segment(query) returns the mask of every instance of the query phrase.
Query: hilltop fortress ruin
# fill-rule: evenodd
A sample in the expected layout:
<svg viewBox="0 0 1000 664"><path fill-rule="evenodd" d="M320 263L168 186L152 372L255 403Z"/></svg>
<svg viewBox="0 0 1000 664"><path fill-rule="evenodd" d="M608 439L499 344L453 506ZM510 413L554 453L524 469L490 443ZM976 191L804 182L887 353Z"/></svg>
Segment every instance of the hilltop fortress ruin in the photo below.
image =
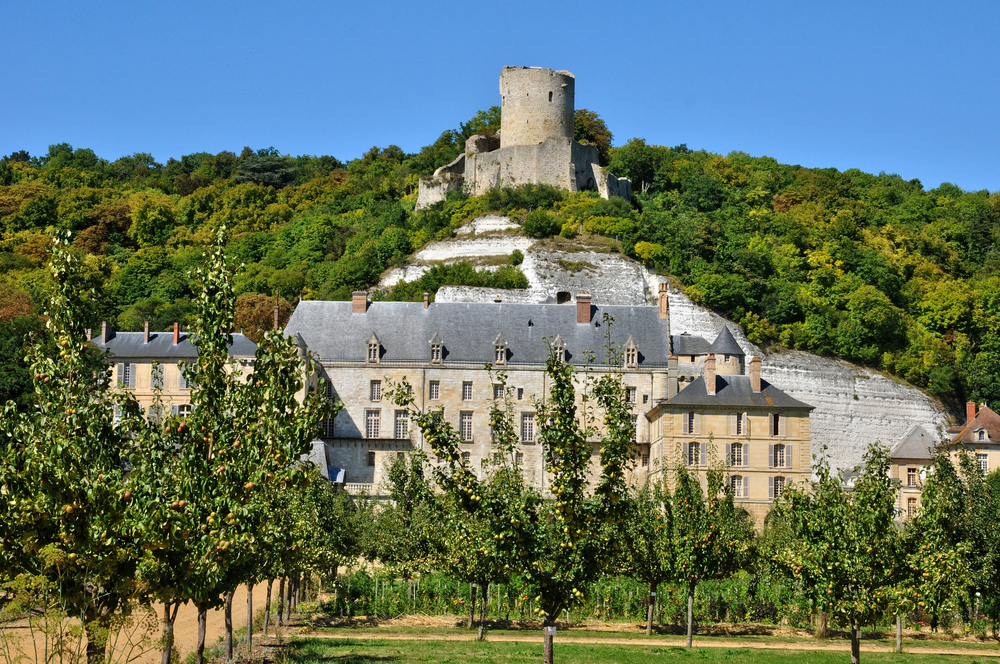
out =
<svg viewBox="0 0 1000 664"><path fill-rule="evenodd" d="M615 196L630 199L632 191L630 180L616 178L599 165L598 148L574 140L575 77L571 72L529 67L503 67L500 77L501 111L501 131L495 136L474 135L467 140L464 153L448 165L438 168L432 176L420 179L416 208L421 209L445 199L448 192L464 189L473 195L481 195L491 188L516 186L530 183L551 185L571 191L594 190L604 198Z"/></svg>

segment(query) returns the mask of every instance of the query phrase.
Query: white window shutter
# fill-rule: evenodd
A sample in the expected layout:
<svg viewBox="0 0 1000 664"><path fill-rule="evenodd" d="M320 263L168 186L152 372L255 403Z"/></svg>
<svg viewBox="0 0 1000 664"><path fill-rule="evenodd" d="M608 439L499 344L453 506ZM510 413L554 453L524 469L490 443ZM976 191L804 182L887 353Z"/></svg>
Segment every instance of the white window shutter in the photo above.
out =
<svg viewBox="0 0 1000 664"><path fill-rule="evenodd" d="M774 499L774 477L769 475L768 479L768 483L769 499Z"/></svg>
<svg viewBox="0 0 1000 664"><path fill-rule="evenodd" d="M770 444L768 446L768 467L773 469L774 465L774 445Z"/></svg>
<svg viewBox="0 0 1000 664"><path fill-rule="evenodd" d="M685 412L682 416L682 429L683 433L687 434L690 429L689 422L689 414Z"/></svg>
<svg viewBox="0 0 1000 664"><path fill-rule="evenodd" d="M707 466L707 443L702 441L700 449L700 466Z"/></svg>
<svg viewBox="0 0 1000 664"><path fill-rule="evenodd" d="M134 389L135 387L136 372L137 366L135 363L132 363L130 367L129 378L129 387Z"/></svg>
<svg viewBox="0 0 1000 664"><path fill-rule="evenodd" d="M700 433L701 417L697 413L693 414L694 420L694 433L696 434Z"/></svg>
<svg viewBox="0 0 1000 664"><path fill-rule="evenodd" d="M177 416L178 414L178 405L176 404L172 404L171 407L171 415L173 416Z"/></svg>
<svg viewBox="0 0 1000 664"><path fill-rule="evenodd" d="M124 387L124 381L125 363L118 363L116 370L116 381L118 387Z"/></svg>
<svg viewBox="0 0 1000 664"><path fill-rule="evenodd" d="M794 466L793 447L790 443L785 446L785 466L788 468L793 468Z"/></svg>
<svg viewBox="0 0 1000 664"><path fill-rule="evenodd" d="M767 432L769 436L774 436L774 419L775 415L773 413L768 415L768 430Z"/></svg>
<svg viewBox="0 0 1000 664"><path fill-rule="evenodd" d="M732 447L730 443L726 443L725 446L726 465L732 465L733 458L732 457Z"/></svg>
<svg viewBox="0 0 1000 664"><path fill-rule="evenodd" d="M750 476L743 476L743 498L749 498L749 482Z"/></svg>
<svg viewBox="0 0 1000 664"><path fill-rule="evenodd" d="M779 417L779 428L778 435L784 437L786 434L786 417Z"/></svg>
<svg viewBox="0 0 1000 664"><path fill-rule="evenodd" d="M730 435L734 437L737 433L737 420L740 416L737 414L730 418Z"/></svg>
<svg viewBox="0 0 1000 664"><path fill-rule="evenodd" d="M749 443L743 443L743 466L748 468L749 464Z"/></svg>
<svg viewBox="0 0 1000 664"><path fill-rule="evenodd" d="M745 437L749 437L751 432L750 431L750 421L749 417L747 413L742 413L741 417L743 418L743 434Z"/></svg>

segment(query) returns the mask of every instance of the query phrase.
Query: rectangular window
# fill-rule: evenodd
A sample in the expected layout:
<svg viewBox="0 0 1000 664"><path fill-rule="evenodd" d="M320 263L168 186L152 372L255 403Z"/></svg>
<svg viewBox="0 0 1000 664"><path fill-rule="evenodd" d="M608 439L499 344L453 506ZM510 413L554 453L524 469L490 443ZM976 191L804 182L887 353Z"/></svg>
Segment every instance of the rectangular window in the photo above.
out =
<svg viewBox="0 0 1000 664"><path fill-rule="evenodd" d="M687 444L687 465L692 466L699 465L700 449L699 443L695 442L691 442Z"/></svg>
<svg viewBox="0 0 1000 664"><path fill-rule="evenodd" d="M179 389L193 389L193 383L189 378L182 375L179 380Z"/></svg>
<svg viewBox="0 0 1000 664"><path fill-rule="evenodd" d="M162 418L162 407L154 405L150 405L148 408L148 412L147 421L151 423L159 423Z"/></svg>
<svg viewBox="0 0 1000 664"><path fill-rule="evenodd" d="M773 498L780 498L783 493L785 486L785 477L777 476L773 478Z"/></svg>
<svg viewBox="0 0 1000 664"><path fill-rule="evenodd" d="M770 436L780 436L780 414L771 414L771 429Z"/></svg>
<svg viewBox="0 0 1000 664"><path fill-rule="evenodd" d="M394 434L395 439L408 439L409 431L408 411L403 410L395 411Z"/></svg>
<svg viewBox="0 0 1000 664"><path fill-rule="evenodd" d="M522 442L534 442L534 413L522 413Z"/></svg>
<svg viewBox="0 0 1000 664"><path fill-rule="evenodd" d="M632 430L632 440L634 443L637 439L638 419L637 415L631 415L630 418Z"/></svg>
<svg viewBox="0 0 1000 664"><path fill-rule="evenodd" d="M627 387L627 401L630 403L636 403L637 399L637 387Z"/></svg>
<svg viewBox="0 0 1000 664"><path fill-rule="evenodd" d="M517 399L518 401L523 400L524 394L524 389L522 388L517 388Z"/></svg>
<svg viewBox="0 0 1000 664"><path fill-rule="evenodd" d="M135 381L136 365L132 363L120 363L118 366L118 386L121 388L126 388L131 389L135 387Z"/></svg>
<svg viewBox="0 0 1000 664"><path fill-rule="evenodd" d="M370 401L381 401L381 380L371 380L370 383Z"/></svg>
<svg viewBox="0 0 1000 664"><path fill-rule="evenodd" d="M916 487L918 474L916 468L907 468L907 487Z"/></svg>
<svg viewBox="0 0 1000 664"><path fill-rule="evenodd" d="M988 458L987 454L977 454L977 459L979 467L983 475L986 475L988 471Z"/></svg>
<svg viewBox="0 0 1000 664"><path fill-rule="evenodd" d="M773 445L773 452L774 456L773 463L773 467L781 468L786 467L786 456L785 445Z"/></svg>
<svg viewBox="0 0 1000 664"><path fill-rule="evenodd" d="M367 410L365 420L366 428L366 437L370 439L375 439L380 437L380 410Z"/></svg>
<svg viewBox="0 0 1000 664"><path fill-rule="evenodd" d="M372 467L376 465L376 451L369 451L367 454L367 466Z"/></svg>
<svg viewBox="0 0 1000 664"><path fill-rule="evenodd" d="M742 497L744 492L743 491L743 477L739 475L730 476L730 487L735 497Z"/></svg>
<svg viewBox="0 0 1000 664"><path fill-rule="evenodd" d="M523 464L523 453L517 452L515 455L515 463L519 465Z"/></svg>
<svg viewBox="0 0 1000 664"><path fill-rule="evenodd" d="M499 400L503 398L503 385L499 384L494 384L493 389L493 396L494 400Z"/></svg>
<svg viewBox="0 0 1000 664"><path fill-rule="evenodd" d="M442 346L438 344L433 344L431 347L431 363L440 363L442 358Z"/></svg>
<svg viewBox="0 0 1000 664"><path fill-rule="evenodd" d="M641 457L641 467L648 467L649 463L649 454L642 454Z"/></svg>
<svg viewBox="0 0 1000 664"><path fill-rule="evenodd" d="M461 440L464 442L472 442L473 438L473 413L469 412L462 412L460 415L460 430Z"/></svg>
<svg viewBox="0 0 1000 664"><path fill-rule="evenodd" d="M912 497L907 499L907 517L912 518L915 514L917 510L917 499Z"/></svg>
<svg viewBox="0 0 1000 664"><path fill-rule="evenodd" d="M439 381L429 381L429 393L428 398L431 400L440 400L440 385Z"/></svg>
<svg viewBox="0 0 1000 664"><path fill-rule="evenodd" d="M151 369L151 389L156 390L162 390L163 386L163 368L158 365L153 365Z"/></svg>
<svg viewBox="0 0 1000 664"><path fill-rule="evenodd" d="M687 415L686 429L685 433L689 434L693 434L695 431L695 413L690 411Z"/></svg>
<svg viewBox="0 0 1000 664"><path fill-rule="evenodd" d="M744 466L744 455L743 444L739 443L735 443L731 445L731 456L730 465L735 466Z"/></svg>
<svg viewBox="0 0 1000 664"><path fill-rule="evenodd" d="M736 435L743 435L743 416L740 414L736 414L735 431Z"/></svg>
<svg viewBox="0 0 1000 664"><path fill-rule="evenodd" d="M192 405L188 404L178 406L177 415L182 418L186 418L190 416L192 412Z"/></svg>
<svg viewBox="0 0 1000 664"><path fill-rule="evenodd" d="M497 364L504 364L506 359L506 348L503 346L495 346L495 360Z"/></svg>
<svg viewBox="0 0 1000 664"><path fill-rule="evenodd" d="M648 404L649 396L649 395L644 394L642 399L642 403L644 404Z"/></svg>
<svg viewBox="0 0 1000 664"><path fill-rule="evenodd" d="M470 461L471 456L470 452L463 452L462 455L462 461L466 463Z"/></svg>
<svg viewBox="0 0 1000 664"><path fill-rule="evenodd" d="M473 386L472 382L463 382L462 387L462 401L471 401L473 397Z"/></svg>

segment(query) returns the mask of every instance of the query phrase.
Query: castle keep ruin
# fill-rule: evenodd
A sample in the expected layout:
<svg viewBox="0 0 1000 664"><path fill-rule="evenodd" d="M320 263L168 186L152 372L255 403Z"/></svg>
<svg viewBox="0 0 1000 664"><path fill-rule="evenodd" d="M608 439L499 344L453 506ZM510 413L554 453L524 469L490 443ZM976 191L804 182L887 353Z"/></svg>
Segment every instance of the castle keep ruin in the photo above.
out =
<svg viewBox="0 0 1000 664"><path fill-rule="evenodd" d="M416 208L421 209L445 199L448 192L465 188L471 195L481 195L493 187L512 187L529 183L551 185L571 191L596 190L604 199L613 196L631 199L631 184L629 180L616 178L599 165L598 148L574 140L574 114L575 78L571 72L529 67L504 67L500 76L501 110L501 130L497 136L474 135L467 140L464 153L451 163L436 170L433 176L420 179Z"/></svg>

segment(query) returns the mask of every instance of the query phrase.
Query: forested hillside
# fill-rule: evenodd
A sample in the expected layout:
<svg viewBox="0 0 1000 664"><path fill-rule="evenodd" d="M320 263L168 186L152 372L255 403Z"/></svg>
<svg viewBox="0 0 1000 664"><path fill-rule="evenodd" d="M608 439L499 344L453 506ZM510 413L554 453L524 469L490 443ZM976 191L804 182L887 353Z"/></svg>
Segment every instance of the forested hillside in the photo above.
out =
<svg viewBox="0 0 1000 664"><path fill-rule="evenodd" d="M286 317L298 299L348 299L351 290L373 286L385 269L401 263L429 241L451 236L459 225L486 212L501 211L524 222L523 231L534 236L596 234L618 238L618 250L671 277L693 299L741 323L752 341L837 355L893 373L948 400L995 400L1000 394L1000 193L966 192L951 184L927 191L920 182L891 175L790 166L736 152L723 156L679 146L667 149L635 138L615 149L605 124L592 111L577 111L577 136L597 144L612 173L632 179L636 193L632 202L599 200L594 193L571 194L541 187L494 191L476 199L457 195L427 211L414 211L418 179L458 156L468 136L497 129L500 111L494 106L412 155L395 146L374 149L346 163L330 156L287 156L274 149L192 154L160 164L149 154L135 154L110 162L88 150L53 144L43 157L15 151L0 162L0 402L19 393L27 379L16 351L26 330L41 329L35 314L48 280L45 265L54 231L70 230L95 294L88 325L111 319L119 330L141 330L145 319L161 330L193 316L191 273L220 228L226 227L229 259L244 266L237 277L238 325L255 337L268 326L275 293ZM414 299L445 284L525 287L514 256L508 265L493 273L462 266L436 269L417 284L402 284L382 297Z"/></svg>

